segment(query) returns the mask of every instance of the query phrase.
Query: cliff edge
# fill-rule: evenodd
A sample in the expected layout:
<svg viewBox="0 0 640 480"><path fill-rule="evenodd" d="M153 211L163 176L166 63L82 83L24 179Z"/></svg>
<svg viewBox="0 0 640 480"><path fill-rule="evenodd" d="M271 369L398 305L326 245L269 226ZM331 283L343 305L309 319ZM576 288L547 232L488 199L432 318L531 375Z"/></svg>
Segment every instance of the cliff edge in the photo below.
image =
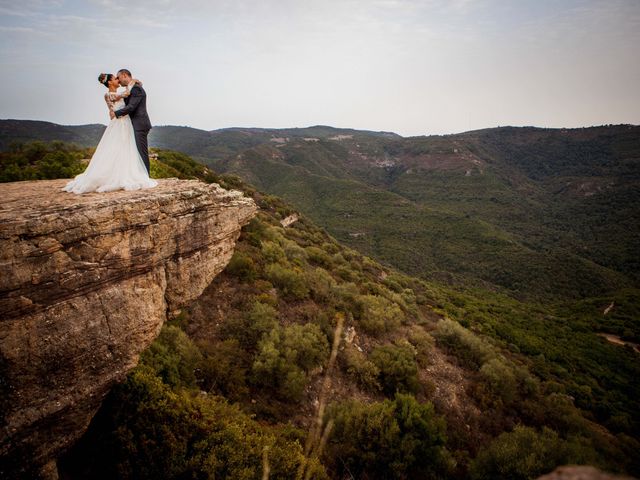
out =
<svg viewBox="0 0 640 480"><path fill-rule="evenodd" d="M167 316L192 299L196 298L229 261L241 229L257 212L255 203L241 193L196 181L161 179L158 187L144 191L95 193L78 196L60 191L66 180L22 182L0 184L0 343L0 411L2 415L2 430L0 434L0 477L22 475L55 476L55 458L81 436L111 386L122 379L137 363L140 353L154 340Z"/></svg>

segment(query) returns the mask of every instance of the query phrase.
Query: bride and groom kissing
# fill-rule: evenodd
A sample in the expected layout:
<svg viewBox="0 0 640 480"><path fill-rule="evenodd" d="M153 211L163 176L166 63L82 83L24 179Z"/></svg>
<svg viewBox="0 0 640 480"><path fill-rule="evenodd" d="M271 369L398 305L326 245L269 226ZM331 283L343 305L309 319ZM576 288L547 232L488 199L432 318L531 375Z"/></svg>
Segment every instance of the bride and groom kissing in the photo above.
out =
<svg viewBox="0 0 640 480"><path fill-rule="evenodd" d="M86 170L64 186L63 191L76 193L105 192L123 189L132 190L155 187L158 183L149 177L150 170L147 138L151 125L146 107L146 93L142 87L142 82L132 77L131 72L126 69L120 69L116 75L105 73L99 74L98 81L108 89L104 96L109 111L110 121L99 142ZM118 91L119 87L124 87L124 91Z"/></svg>

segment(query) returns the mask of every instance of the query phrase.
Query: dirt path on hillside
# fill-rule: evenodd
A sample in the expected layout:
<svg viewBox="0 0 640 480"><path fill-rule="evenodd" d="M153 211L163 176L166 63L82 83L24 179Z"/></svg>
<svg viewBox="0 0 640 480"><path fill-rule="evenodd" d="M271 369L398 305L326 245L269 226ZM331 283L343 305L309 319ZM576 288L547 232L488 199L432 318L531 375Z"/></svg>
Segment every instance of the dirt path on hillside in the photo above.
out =
<svg viewBox="0 0 640 480"><path fill-rule="evenodd" d="M640 345L636 343L623 340L620 336L612 334L602 333L598 333L597 335L605 339L609 342L616 345L623 346L628 345L632 347L636 352L640 353Z"/></svg>

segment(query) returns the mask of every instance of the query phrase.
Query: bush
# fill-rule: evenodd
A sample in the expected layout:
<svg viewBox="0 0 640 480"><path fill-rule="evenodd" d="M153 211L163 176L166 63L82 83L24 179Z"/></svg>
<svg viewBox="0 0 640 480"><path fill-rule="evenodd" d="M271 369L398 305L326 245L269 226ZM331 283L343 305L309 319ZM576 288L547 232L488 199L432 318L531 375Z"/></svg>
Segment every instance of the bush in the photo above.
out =
<svg viewBox="0 0 640 480"><path fill-rule="evenodd" d="M241 279L248 281L253 281L256 276L256 268L254 262L250 257L236 249L225 270L228 273Z"/></svg>
<svg viewBox="0 0 640 480"><path fill-rule="evenodd" d="M480 382L476 388L476 397L486 408L498 400L504 406L509 406L519 400L534 400L541 401L538 379L530 374L526 367L515 364L502 356L491 358L480 367Z"/></svg>
<svg viewBox="0 0 640 480"><path fill-rule="evenodd" d="M305 277L302 273L282 266L278 264L268 264L265 270L266 277L270 281L282 292L284 296L292 299L296 299L300 300L308 297L309 293L309 290L306 284Z"/></svg>
<svg viewBox="0 0 640 480"><path fill-rule="evenodd" d="M311 323L300 325L295 324L284 328L282 340L282 352L287 362L295 364L307 372L321 364L329 356L329 347L327 338L321 330L319 326Z"/></svg>
<svg viewBox="0 0 640 480"><path fill-rule="evenodd" d="M222 324L221 329L221 333L224 338L236 338L245 349L253 349L264 334L270 331L277 326L277 311L273 306L259 301L255 301L250 304L248 311L236 317L226 319Z"/></svg>
<svg viewBox="0 0 640 480"><path fill-rule="evenodd" d="M332 292L336 285L336 282L328 272L322 268L316 268L313 270L306 273L306 282L311 292L312 299L322 303L327 302L331 299Z"/></svg>
<svg viewBox="0 0 640 480"><path fill-rule="evenodd" d="M237 400L249 393L246 382L248 355L240 346L238 340L230 339L219 342L202 342L199 346L203 356L196 369L196 373L201 390L218 393L229 399Z"/></svg>
<svg viewBox="0 0 640 480"><path fill-rule="evenodd" d="M261 254L264 259L267 263L276 263L283 262L286 258L285 252L280 245L275 242L271 241L263 241L261 244Z"/></svg>
<svg viewBox="0 0 640 480"><path fill-rule="evenodd" d="M148 366L167 384L171 386L187 386L194 387L196 383L195 369L202 357L200 351L180 328L164 324L158 337L141 355L140 363Z"/></svg>
<svg viewBox="0 0 640 480"><path fill-rule="evenodd" d="M313 246L308 246L306 250L309 261L317 265L324 267L330 268L332 265L332 260L330 255L320 248Z"/></svg>
<svg viewBox="0 0 640 480"><path fill-rule="evenodd" d="M488 402L493 402L498 397L504 405L508 405L512 403L516 397L517 393L517 384L516 377L510 365L502 358L493 358L485 363L480 370L480 376L490 395L489 396Z"/></svg>
<svg viewBox="0 0 640 480"><path fill-rule="evenodd" d="M342 280L350 282L357 281L359 278L358 274L348 265L340 265L335 267L333 271Z"/></svg>
<svg viewBox="0 0 640 480"><path fill-rule="evenodd" d="M399 326L404 318L404 314L398 305L380 296L374 295L363 295L358 298L361 311L359 321L360 325L365 332L376 336L394 329Z"/></svg>
<svg viewBox="0 0 640 480"><path fill-rule="evenodd" d="M426 367L429 363L431 353L433 350L435 342L434 338L421 327L417 325L412 325L408 332L408 340L414 347L416 351L416 360L421 367Z"/></svg>
<svg viewBox="0 0 640 480"><path fill-rule="evenodd" d="M403 290L403 288L397 280L398 277L396 275L392 274L387 277L383 280L384 285L386 286L393 291L397 293L401 293Z"/></svg>
<svg viewBox="0 0 640 480"><path fill-rule="evenodd" d="M254 384L275 392L278 397L284 400L295 401L299 400L308 381L307 374L311 369L321 364L328 355L328 345L327 338L316 324L307 324L275 328L260 341L258 351L252 367L252 379Z"/></svg>
<svg viewBox="0 0 640 480"><path fill-rule="evenodd" d="M358 287L353 282L349 282L345 283L340 283L333 288L332 294L333 298L333 302L336 307L347 312L351 312L357 309L357 300L360 293Z"/></svg>
<svg viewBox="0 0 640 480"><path fill-rule="evenodd" d="M261 242L266 239L269 239L268 224L260 220L259 216L257 216L252 218L248 224L243 227L241 232L242 238L246 238L249 244L257 247L261 247Z"/></svg>
<svg viewBox="0 0 640 480"><path fill-rule="evenodd" d="M497 437L487 448L481 451L471 465L471 472L472 478L480 480L485 479L507 478L512 479L531 479L552 471L556 466L572 463L583 463L583 457L577 444L568 442L559 438L556 432L545 427L539 432L532 428L518 425L512 432L506 432Z"/></svg>
<svg viewBox="0 0 640 480"><path fill-rule="evenodd" d="M370 357L372 362L377 366L380 372L379 378L384 393L388 395L393 395L397 392L409 392L416 393L419 389L420 385L417 375L418 371L415 358L415 352L412 346L408 344L401 344L399 345L386 345L375 348L372 352Z"/></svg>
<svg viewBox="0 0 640 480"><path fill-rule="evenodd" d="M334 254L338 253L341 249L341 247L336 243L324 242L321 246L322 249L328 253L333 255Z"/></svg>
<svg viewBox="0 0 640 480"><path fill-rule="evenodd" d="M342 253L338 250L338 253L335 253L332 257L332 263L335 265L345 265L347 262L345 258Z"/></svg>
<svg viewBox="0 0 640 480"><path fill-rule="evenodd" d="M477 370L487 361L496 355L491 345L460 325L456 322L449 319L443 319L438 322L434 335L438 342L451 352L467 366Z"/></svg>
<svg viewBox="0 0 640 480"><path fill-rule="evenodd" d="M284 251L287 259L294 264L301 266L305 264L307 259L307 254L304 248L300 247L296 242L289 240L284 240Z"/></svg>
<svg viewBox="0 0 640 480"><path fill-rule="evenodd" d="M336 478L359 478L378 479L401 478L419 478L424 479L441 478L447 473L449 466L449 457L445 447L445 421L435 414L431 403L421 404L411 395L397 394L394 399L371 404L353 401L331 406L328 410L327 417L334 419L334 428L327 447L327 459L340 459L334 466L337 473Z"/></svg>
<svg viewBox="0 0 640 480"><path fill-rule="evenodd" d="M361 388L371 391L379 391L381 388L378 378L381 371L374 363L367 359L366 355L352 345L347 345L344 350L344 362L347 374L351 376Z"/></svg>

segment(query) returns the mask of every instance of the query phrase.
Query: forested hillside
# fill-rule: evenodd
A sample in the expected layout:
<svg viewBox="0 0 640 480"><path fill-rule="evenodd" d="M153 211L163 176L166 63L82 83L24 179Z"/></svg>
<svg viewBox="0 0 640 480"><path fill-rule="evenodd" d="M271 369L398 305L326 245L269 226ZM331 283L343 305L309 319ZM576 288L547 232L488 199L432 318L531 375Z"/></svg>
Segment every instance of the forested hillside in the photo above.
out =
<svg viewBox="0 0 640 480"><path fill-rule="evenodd" d="M481 283L521 299L576 299L638 285L638 259L634 252L640 250L640 221L638 207L640 187L640 136L638 127L619 126L567 131L505 128L448 136L382 140L365 134L339 139L289 139L283 143L271 142L241 152L233 157L207 160L217 170L237 174L266 191L282 196L322 225L343 242L414 275L470 285Z"/></svg>

